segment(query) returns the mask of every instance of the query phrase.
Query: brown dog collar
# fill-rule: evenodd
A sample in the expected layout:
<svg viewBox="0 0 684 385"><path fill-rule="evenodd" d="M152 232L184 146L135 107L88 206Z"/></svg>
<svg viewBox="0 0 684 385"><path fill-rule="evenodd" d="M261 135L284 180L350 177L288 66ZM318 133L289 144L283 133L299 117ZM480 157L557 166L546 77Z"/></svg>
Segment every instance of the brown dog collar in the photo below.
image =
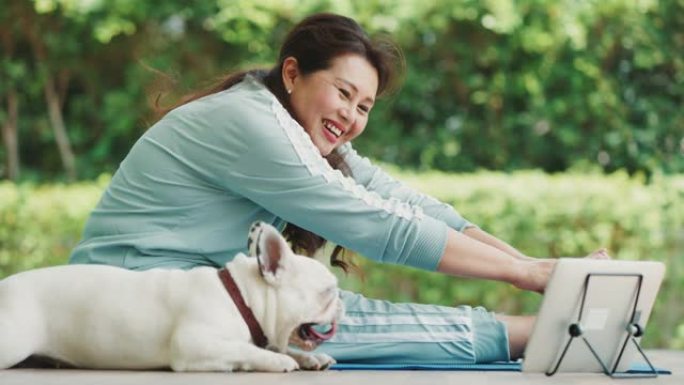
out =
<svg viewBox="0 0 684 385"><path fill-rule="evenodd" d="M218 271L219 277L241 314L249 329L253 341L258 347L265 348L268 346L268 340L250 308L245 302L235 281L227 268L223 268Z"/></svg>

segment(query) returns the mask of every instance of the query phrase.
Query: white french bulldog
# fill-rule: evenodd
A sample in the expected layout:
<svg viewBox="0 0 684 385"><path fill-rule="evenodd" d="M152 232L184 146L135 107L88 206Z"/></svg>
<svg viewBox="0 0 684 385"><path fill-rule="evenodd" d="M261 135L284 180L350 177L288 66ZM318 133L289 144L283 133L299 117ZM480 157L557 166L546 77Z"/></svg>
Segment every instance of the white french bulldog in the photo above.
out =
<svg viewBox="0 0 684 385"><path fill-rule="evenodd" d="M269 344L264 348L255 346L255 338L215 269L202 266L188 271L155 269L142 272L101 265L71 265L45 268L19 273L0 281L0 369L11 367L32 355L49 357L76 367L106 369L139 369L170 368L175 371L261 371L280 372L301 369L317 370L326 368L335 362L329 355L306 353L335 333L335 322L344 313L335 276L322 264L314 259L294 254L276 229L266 224L255 224L250 231L250 247L255 257L238 254L226 267ZM320 324L333 325L328 332L319 332L313 326ZM289 348L290 343L302 349L297 352Z"/></svg>

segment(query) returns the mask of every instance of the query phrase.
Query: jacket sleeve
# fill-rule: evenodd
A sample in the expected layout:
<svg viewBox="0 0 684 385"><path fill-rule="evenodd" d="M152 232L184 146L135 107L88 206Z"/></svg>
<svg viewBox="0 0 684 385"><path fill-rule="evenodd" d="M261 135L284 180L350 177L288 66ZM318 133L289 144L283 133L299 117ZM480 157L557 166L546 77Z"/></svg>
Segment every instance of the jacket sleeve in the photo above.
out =
<svg viewBox="0 0 684 385"><path fill-rule="evenodd" d="M211 184L227 191L232 199L246 199L286 221L313 232L332 242L353 250L369 258L382 262L406 265L428 270L435 270L445 249L447 228L444 222L424 214L422 208L393 197L382 197L330 167L300 125L293 119L272 94L255 96L250 93L243 95L236 91L233 96L214 107L206 108L200 113L180 114L169 119L193 119L193 131L179 132L186 140L182 150L185 162ZM209 98L204 104L213 103Z"/></svg>
<svg viewBox="0 0 684 385"><path fill-rule="evenodd" d="M461 232L469 227L475 227L475 225L465 219L450 205L442 202L430 196L417 191L389 175L385 171L371 163L369 159L361 156L352 148L351 142L339 147L338 151L352 171L353 178L367 189L376 192L381 196L387 198L395 198L415 206L420 206L427 215L444 222L450 227Z"/></svg>

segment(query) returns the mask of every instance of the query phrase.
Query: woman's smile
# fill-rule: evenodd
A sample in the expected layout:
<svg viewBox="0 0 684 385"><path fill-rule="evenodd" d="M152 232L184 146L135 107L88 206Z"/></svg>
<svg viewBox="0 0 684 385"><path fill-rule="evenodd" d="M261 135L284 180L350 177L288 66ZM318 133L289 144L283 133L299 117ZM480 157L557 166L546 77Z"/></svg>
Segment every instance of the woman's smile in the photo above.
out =
<svg viewBox="0 0 684 385"><path fill-rule="evenodd" d="M342 126L338 123L327 119L323 119L324 134L331 144L335 144L341 136L345 133L344 129L339 126Z"/></svg>

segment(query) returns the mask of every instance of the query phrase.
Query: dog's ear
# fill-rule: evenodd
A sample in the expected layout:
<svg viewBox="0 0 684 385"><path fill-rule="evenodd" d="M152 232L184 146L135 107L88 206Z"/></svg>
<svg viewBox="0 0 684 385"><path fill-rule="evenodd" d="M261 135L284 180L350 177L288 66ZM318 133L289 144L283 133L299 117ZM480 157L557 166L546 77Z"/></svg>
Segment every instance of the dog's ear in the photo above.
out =
<svg viewBox="0 0 684 385"><path fill-rule="evenodd" d="M249 230L247 246L248 250L248 255L252 257L256 257L258 253L258 242L261 235L263 229L264 223L259 221L252 224Z"/></svg>
<svg viewBox="0 0 684 385"><path fill-rule="evenodd" d="M278 283L283 267L283 259L289 254L289 247L285 240L275 228L262 222L258 222L251 226L248 244L250 255L256 257L262 277L270 284L274 285Z"/></svg>

